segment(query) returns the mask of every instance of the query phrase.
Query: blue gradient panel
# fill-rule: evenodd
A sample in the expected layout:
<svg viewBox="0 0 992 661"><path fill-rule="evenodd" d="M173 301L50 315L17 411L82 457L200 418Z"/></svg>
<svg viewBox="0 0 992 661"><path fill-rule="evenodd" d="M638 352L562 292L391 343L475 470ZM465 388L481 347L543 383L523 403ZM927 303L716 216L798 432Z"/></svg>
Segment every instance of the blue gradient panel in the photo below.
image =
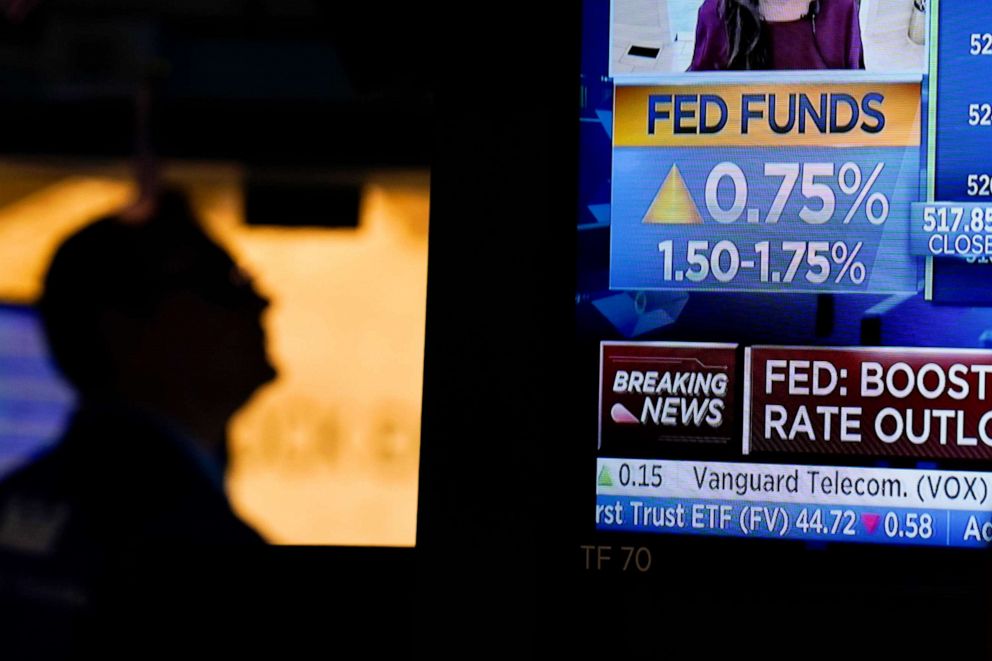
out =
<svg viewBox="0 0 992 661"><path fill-rule="evenodd" d="M992 64L992 3L966 0L941 0L939 24L936 135L935 200L939 202L992 202L992 107L992 96L987 91ZM988 263L969 264L956 258L934 260L933 301L940 303L967 305L992 305L992 269Z"/></svg>
<svg viewBox="0 0 992 661"><path fill-rule="evenodd" d="M917 291L923 261L909 255L910 204L919 199L919 147L892 147L841 150L834 148L724 148L690 149L669 148L617 148L614 153L614 190L610 264L612 289L663 289L723 291L904 293ZM675 164L702 222L694 224L644 222L664 183L668 181ZM827 165L833 173L809 179L832 200L833 212L826 214L822 198L803 194L805 174L800 173L783 204L779 198L785 177L766 173L767 163L787 163L803 169L811 164ZM708 241L704 255L710 263L706 277L699 277L701 267L690 266L690 241ZM736 183L732 175L716 177L713 170L727 165L740 171ZM802 242L806 245L800 258L782 242ZM712 256L718 242L733 243L718 256ZM819 211L829 216L824 222L814 217ZM769 242L765 258L760 243ZM801 212L817 222L801 220ZM789 268L795 258L799 260L796 269ZM670 249L661 245L670 240Z"/></svg>
<svg viewBox="0 0 992 661"><path fill-rule="evenodd" d="M964 201L977 198L992 199L992 191L979 195L969 195L968 176L975 174L992 174L989 163L992 152L992 117L987 124L982 122L982 111L978 112L978 124L970 123L970 105L992 102L988 90L989 77L992 72L992 42L981 38L973 45L971 36L992 33L992 3L969 0L941 0L938 64L937 122L935 193L936 201Z"/></svg>

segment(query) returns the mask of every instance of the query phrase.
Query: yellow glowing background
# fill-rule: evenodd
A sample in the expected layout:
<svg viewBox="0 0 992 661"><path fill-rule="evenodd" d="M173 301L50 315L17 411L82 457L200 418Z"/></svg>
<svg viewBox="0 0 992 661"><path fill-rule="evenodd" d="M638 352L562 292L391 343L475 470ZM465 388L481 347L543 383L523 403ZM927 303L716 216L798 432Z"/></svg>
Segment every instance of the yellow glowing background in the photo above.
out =
<svg viewBox="0 0 992 661"><path fill-rule="evenodd" d="M265 228L244 225L242 172L233 166L186 164L166 169L165 178L185 186L208 231L253 275L260 290L273 300L265 320L271 358L281 374L243 409L231 424L232 468L227 487L236 511L273 542L299 544L414 545L415 535L426 289L429 180L426 171L365 175L358 229ZM136 193L126 167L119 165L0 162L0 301L33 303L53 251L68 234L85 224L126 204Z"/></svg>

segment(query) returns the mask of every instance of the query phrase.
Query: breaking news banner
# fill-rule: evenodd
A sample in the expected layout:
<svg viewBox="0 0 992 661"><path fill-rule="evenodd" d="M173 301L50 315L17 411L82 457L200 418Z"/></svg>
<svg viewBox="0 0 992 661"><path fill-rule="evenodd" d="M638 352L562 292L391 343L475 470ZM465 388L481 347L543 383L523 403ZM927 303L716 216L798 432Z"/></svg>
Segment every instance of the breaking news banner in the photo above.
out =
<svg viewBox="0 0 992 661"><path fill-rule="evenodd" d="M956 349L892 348L749 347L745 352L745 401L743 454L782 453L806 453L947 459L992 460L992 351Z"/></svg>
<svg viewBox="0 0 992 661"><path fill-rule="evenodd" d="M619 342L603 341L600 347L600 418L599 449L608 448L612 451L628 450L650 454L675 444L697 447L701 444L729 447L738 434L736 407L736 344L644 342Z"/></svg>
<svg viewBox="0 0 992 661"><path fill-rule="evenodd" d="M689 86L618 85L615 90L610 276L610 289L739 291L908 293L917 291L922 260L909 251L911 204L920 200L921 160L921 87L919 82L719 85Z"/></svg>
<svg viewBox="0 0 992 661"><path fill-rule="evenodd" d="M600 458L597 465L597 502L595 516L597 529L641 532L721 535L725 536L970 547L986 547L992 540L992 473L976 472L826 466Z"/></svg>

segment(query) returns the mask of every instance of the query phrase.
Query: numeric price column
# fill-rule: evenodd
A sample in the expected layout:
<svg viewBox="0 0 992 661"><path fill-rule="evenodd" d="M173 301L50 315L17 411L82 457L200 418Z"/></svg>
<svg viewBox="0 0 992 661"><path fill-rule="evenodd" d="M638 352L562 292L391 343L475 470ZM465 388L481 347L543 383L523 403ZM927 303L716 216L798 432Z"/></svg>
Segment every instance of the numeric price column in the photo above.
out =
<svg viewBox="0 0 992 661"><path fill-rule="evenodd" d="M988 84L992 71L992 3L963 0L940 0L936 55L937 59L936 130L935 146L934 199L940 202L992 203L992 87ZM956 258L935 258L932 277L932 299L940 302L966 304L992 304L992 292L987 285L991 272L988 264Z"/></svg>

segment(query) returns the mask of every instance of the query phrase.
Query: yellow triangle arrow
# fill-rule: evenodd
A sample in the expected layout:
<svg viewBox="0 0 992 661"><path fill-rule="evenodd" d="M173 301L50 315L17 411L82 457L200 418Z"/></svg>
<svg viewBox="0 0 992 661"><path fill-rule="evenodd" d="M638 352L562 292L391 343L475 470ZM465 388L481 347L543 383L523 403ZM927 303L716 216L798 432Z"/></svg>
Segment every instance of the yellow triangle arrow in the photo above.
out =
<svg viewBox="0 0 992 661"><path fill-rule="evenodd" d="M652 224L702 224L703 221L682 177L677 165L673 164L649 209L643 219L641 223Z"/></svg>

